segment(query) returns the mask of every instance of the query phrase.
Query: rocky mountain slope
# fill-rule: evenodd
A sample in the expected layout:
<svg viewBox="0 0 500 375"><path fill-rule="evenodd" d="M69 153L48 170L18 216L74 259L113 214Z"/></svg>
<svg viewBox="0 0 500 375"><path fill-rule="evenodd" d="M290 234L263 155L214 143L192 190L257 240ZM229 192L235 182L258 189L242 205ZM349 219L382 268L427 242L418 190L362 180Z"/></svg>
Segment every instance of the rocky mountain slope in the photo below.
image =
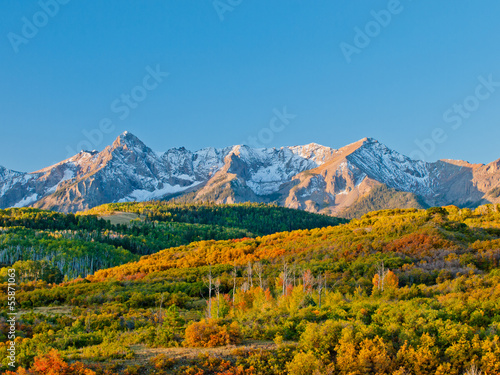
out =
<svg viewBox="0 0 500 375"><path fill-rule="evenodd" d="M154 152L131 133L125 132L101 152L82 152L53 166L31 173L16 172L0 167L0 208L30 206L69 212L87 209L104 203L130 201L139 201L177 197L185 201L214 201L218 203L254 202L276 202L283 206L328 214L353 216L365 206L372 209L438 205L474 206L490 202L500 203L500 159L487 165L450 160L442 160L432 163L412 160L371 138L366 138L337 150L316 144L290 147L254 149L243 145L220 149L208 148L193 152L180 147L162 153Z"/></svg>

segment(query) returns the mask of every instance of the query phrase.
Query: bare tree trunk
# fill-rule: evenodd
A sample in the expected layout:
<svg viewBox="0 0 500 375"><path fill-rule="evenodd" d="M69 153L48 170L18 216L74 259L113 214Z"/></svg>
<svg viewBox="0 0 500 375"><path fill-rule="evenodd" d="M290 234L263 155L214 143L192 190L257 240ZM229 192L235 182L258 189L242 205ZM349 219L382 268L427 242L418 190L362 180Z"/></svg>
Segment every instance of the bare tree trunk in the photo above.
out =
<svg viewBox="0 0 500 375"><path fill-rule="evenodd" d="M220 294L220 284L221 286L220 280L221 279L217 278L214 285L216 294L217 308L217 319L219 319L220 305L220 298L219 300Z"/></svg>
<svg viewBox="0 0 500 375"><path fill-rule="evenodd" d="M258 276L259 280L259 285L262 290L263 288L262 276L263 270L263 266L261 262L256 262L254 266Z"/></svg>
<svg viewBox="0 0 500 375"><path fill-rule="evenodd" d="M283 268L283 282L282 295L285 296L288 284L288 276L289 270L287 262L284 259Z"/></svg>
<svg viewBox="0 0 500 375"><path fill-rule="evenodd" d="M321 308L322 300L322 293L324 289L326 286L326 278L325 276L320 274L318 277L317 285L318 295L319 295L318 302L318 307Z"/></svg>
<svg viewBox="0 0 500 375"><path fill-rule="evenodd" d="M385 271L384 262L382 261L378 268L377 272L379 276L378 290L383 291L384 291L384 285L387 272Z"/></svg>
<svg viewBox="0 0 500 375"><path fill-rule="evenodd" d="M253 286L253 281L252 272L253 270L251 262L248 262L247 267L247 272L248 284L251 289Z"/></svg>
<svg viewBox="0 0 500 375"><path fill-rule="evenodd" d="M208 286L209 290L208 309L207 315L209 320L210 319L212 318L212 292L213 278L212 274L211 265L209 267L209 273L207 279Z"/></svg>
<svg viewBox="0 0 500 375"><path fill-rule="evenodd" d="M235 265L232 272L233 280L233 294L232 299L233 307L234 309L235 300L236 286L237 268Z"/></svg>

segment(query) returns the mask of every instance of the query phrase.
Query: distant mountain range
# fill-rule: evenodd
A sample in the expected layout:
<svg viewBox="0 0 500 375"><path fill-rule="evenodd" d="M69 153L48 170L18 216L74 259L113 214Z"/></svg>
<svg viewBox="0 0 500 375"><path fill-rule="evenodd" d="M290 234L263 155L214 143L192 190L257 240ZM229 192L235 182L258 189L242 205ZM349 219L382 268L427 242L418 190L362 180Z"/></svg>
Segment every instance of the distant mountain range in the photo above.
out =
<svg viewBox="0 0 500 375"><path fill-rule="evenodd" d="M125 132L101 152L82 152L57 164L32 173L15 172L0 166L0 208L30 206L66 212L74 212L91 208L105 203L175 198L187 202L213 201L218 203L257 202L274 202L283 206L339 216L353 217L375 209L456 205L462 207L472 207L487 203L500 203L500 159L486 165L444 159L433 163L412 160L371 138L365 138L338 150L313 143L301 146L256 149L241 145L219 149L207 148L194 152L181 148L174 148L162 153L153 151L131 133Z"/></svg>

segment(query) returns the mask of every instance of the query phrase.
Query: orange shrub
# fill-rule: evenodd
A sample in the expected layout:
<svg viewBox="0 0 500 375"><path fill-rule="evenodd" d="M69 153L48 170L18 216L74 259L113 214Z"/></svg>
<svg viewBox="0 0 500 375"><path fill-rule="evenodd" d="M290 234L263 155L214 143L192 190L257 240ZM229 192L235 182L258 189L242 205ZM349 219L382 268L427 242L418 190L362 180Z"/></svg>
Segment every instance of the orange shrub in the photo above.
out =
<svg viewBox="0 0 500 375"><path fill-rule="evenodd" d="M209 320L203 320L191 324L186 328L185 335L185 345L191 347L212 347L221 346L238 343L240 340L240 331L236 322L234 322L230 325L220 325L218 321L211 319Z"/></svg>
<svg viewBox="0 0 500 375"><path fill-rule="evenodd" d="M456 247L453 243L442 238L436 235L431 235L424 233L412 233L396 239L386 245L387 251L402 253L412 256L429 256L437 249L445 248L448 249L453 249Z"/></svg>
<svg viewBox="0 0 500 375"><path fill-rule="evenodd" d="M56 349L52 349L49 353L42 356L36 357L34 362L29 371L22 368L19 368L17 372L11 372L9 371L5 374L16 375L96 375L96 372L85 367L82 363L78 362L70 365L63 360Z"/></svg>

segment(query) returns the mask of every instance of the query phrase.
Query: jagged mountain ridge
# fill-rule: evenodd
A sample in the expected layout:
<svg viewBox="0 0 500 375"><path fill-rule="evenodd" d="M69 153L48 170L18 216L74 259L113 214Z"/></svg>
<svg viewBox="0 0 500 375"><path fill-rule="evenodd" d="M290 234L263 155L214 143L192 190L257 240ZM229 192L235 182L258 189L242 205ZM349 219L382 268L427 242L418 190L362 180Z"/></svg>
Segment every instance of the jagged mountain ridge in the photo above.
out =
<svg viewBox="0 0 500 375"><path fill-rule="evenodd" d="M287 207L336 215L340 215L361 198L366 199L375 187L385 186L396 191L414 194L416 199L407 199L408 202L422 202L426 205L446 205L471 206L492 202L500 202L496 189L500 188L500 159L487 165L466 163L462 161L442 160L432 163L412 160L371 138L367 138L338 149L312 144L301 146L255 149L242 145L223 148L207 148L194 152L181 148L174 148L162 153L154 152L131 133L125 132L101 152L82 152L53 166L31 173L16 172L0 167L0 208L30 206L67 212L74 212L110 202L141 201L182 195L191 201L214 201L218 203L257 202L274 202Z"/></svg>

